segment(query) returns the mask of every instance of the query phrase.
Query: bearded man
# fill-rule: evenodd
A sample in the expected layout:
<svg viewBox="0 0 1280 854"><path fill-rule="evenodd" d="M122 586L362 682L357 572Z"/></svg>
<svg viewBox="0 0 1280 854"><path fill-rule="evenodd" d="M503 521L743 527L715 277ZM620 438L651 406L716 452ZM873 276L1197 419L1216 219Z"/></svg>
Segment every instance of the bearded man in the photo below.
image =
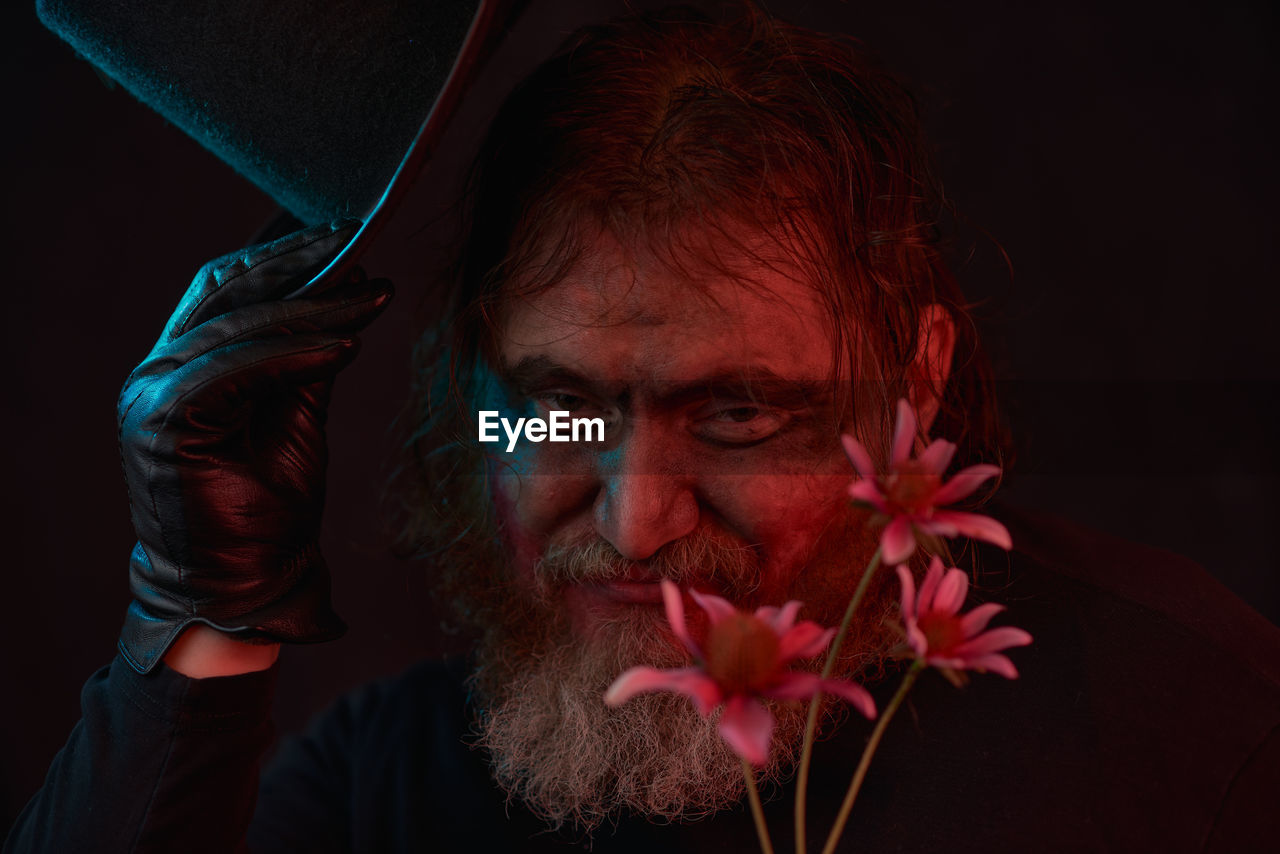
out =
<svg viewBox="0 0 1280 854"><path fill-rule="evenodd" d="M995 440L982 356L972 335L959 344L966 375L947 383L963 298L938 259L933 222L942 206L907 93L854 45L758 17L725 26L670 12L581 34L512 95L495 123L473 179L474 223L463 257L454 322L423 354L418 375L428 380L410 411L423 416L405 473L410 544L439 553L446 585L485 633L478 654L479 736L503 788L552 821L594 827L623 807L663 819L688 818L728 807L742 795L742 769L709 722L681 698L651 694L615 711L600 702L611 681L634 663L679 667L686 657L662 618L658 580L725 596L743 610L799 598L811 620L837 625L861 570L875 549L875 533L848 509L849 465L837 437L848 431L887 445L894 399L909 396L931 421L941 407L972 453ZM605 443L524 443L512 454L488 453L474 440L476 410L545 417L557 410L606 422ZM879 615L862 623L846 670L876 672L891 641ZM787 766L803 724L803 708L785 706L770 778ZM429 498L431 485L447 480L470 488L444 508ZM871 605L883 613L889 586L881 582Z"/></svg>
<svg viewBox="0 0 1280 854"><path fill-rule="evenodd" d="M334 374L353 358L357 334L389 299L388 285L354 278L317 295L284 299L347 240L349 227L320 227L209 265L121 396L121 438L139 542L130 562L134 597L116 661L85 686L85 717L9 841L15 850L236 850L373 851L468 850L749 850L755 843L738 759L688 699L655 692L613 709L602 702L607 686L629 666L682 667L688 657L661 614L660 580L724 597L742 610L801 599L807 619L836 624L879 531L847 502L852 469L838 439L848 432L887 459L894 401L905 397L921 417L921 431L958 441L957 463L999 460L1001 442L985 357L936 239L944 203L907 93L853 42L787 26L755 13L726 25L678 9L580 32L511 96L492 127L471 186L468 229L449 315L420 348L412 435L399 481L406 499L402 547L425 557L478 639L473 658L443 666L427 664L346 698L280 751L259 782L278 643L329 639L339 631L317 542L323 495L323 416ZM1017 553L981 561L1037 641L1019 660L1023 679L976 681L965 693L925 681L883 749L846 840L850 846L904 850L1231 849L1269 834L1262 807L1280 755L1276 632L1183 561L1011 513ZM895 585L879 574L844 649L839 672L881 693L893 650ZM829 824L869 729L830 704L812 776L812 822ZM563 411L605 422L603 442L521 442L510 454L476 440L478 411L518 418ZM791 778L805 710L779 702L769 764L760 771L774 828L789 827ZM1191 670L1216 703L1185 702Z"/></svg>

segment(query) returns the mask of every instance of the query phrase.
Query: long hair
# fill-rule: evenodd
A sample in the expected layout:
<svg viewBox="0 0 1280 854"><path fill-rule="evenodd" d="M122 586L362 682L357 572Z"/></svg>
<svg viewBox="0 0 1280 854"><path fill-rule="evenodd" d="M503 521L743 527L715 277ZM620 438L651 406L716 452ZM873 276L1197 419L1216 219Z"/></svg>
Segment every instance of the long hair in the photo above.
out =
<svg viewBox="0 0 1280 854"><path fill-rule="evenodd" d="M683 257L708 264L706 234L730 245L742 233L765 234L788 248L820 295L835 346L831 375L833 381L840 412L876 415L875 435L888 436L895 401L915 382L921 311L931 304L943 305L955 323L955 356L933 432L958 443L957 463L999 460L1003 444L988 365L963 296L939 251L939 222L948 206L920 130L915 102L906 89L851 38L796 28L747 6L734 21L715 21L690 8L667 9L581 30L509 96L493 123L468 181L466 238L452 276L453 300L438 331L419 342L405 456L397 476L404 515L397 523L402 553L448 552L451 571L465 576L472 562L488 559L495 540L485 500L486 466L493 465L475 440L473 402L493 349L503 301L557 285L600 232L680 264Z"/></svg>

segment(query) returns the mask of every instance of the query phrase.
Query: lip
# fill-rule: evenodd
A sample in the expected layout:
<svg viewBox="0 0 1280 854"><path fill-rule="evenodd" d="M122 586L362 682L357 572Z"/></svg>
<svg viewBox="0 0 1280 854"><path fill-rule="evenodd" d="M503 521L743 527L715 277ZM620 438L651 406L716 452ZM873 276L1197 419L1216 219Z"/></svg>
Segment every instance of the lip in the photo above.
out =
<svg viewBox="0 0 1280 854"><path fill-rule="evenodd" d="M621 580L598 584L588 585L588 589L607 599L623 604L657 605L663 602L662 589L657 579L650 581L639 581Z"/></svg>

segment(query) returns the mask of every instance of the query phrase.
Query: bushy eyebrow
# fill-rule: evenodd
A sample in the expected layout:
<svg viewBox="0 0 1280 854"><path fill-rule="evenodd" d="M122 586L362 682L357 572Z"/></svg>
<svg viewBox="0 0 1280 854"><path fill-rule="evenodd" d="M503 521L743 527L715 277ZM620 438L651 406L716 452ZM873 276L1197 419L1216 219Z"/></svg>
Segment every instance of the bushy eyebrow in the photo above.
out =
<svg viewBox="0 0 1280 854"><path fill-rule="evenodd" d="M648 393L660 407L672 408L709 398L745 400L787 408L813 407L830 403L833 396L833 383L829 380L795 379L781 376L765 366L746 366L730 371L721 371L702 377L664 381ZM624 404L634 395L634 389L624 384L594 380L542 354L523 357L513 365L503 365L498 372L503 381L519 393L527 396L552 387L561 386L580 389L601 398L608 398Z"/></svg>
<svg viewBox="0 0 1280 854"><path fill-rule="evenodd" d="M523 357L512 366L503 361L496 372L503 382L521 394L527 395L552 386L563 385L589 390L596 394L604 390L598 385L582 375L545 355Z"/></svg>

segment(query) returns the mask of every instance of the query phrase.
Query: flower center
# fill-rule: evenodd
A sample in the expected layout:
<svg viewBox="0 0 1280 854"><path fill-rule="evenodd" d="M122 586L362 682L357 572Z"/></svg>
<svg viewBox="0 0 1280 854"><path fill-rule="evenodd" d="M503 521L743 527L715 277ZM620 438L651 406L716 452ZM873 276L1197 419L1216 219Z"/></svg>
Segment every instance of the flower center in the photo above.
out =
<svg viewBox="0 0 1280 854"><path fill-rule="evenodd" d="M728 693L755 693L769 688L775 677L780 646L778 636L771 627L752 615L737 613L723 619L710 629L706 644L707 655L706 672Z"/></svg>
<svg viewBox="0 0 1280 854"><path fill-rule="evenodd" d="M964 641L960 626L960 620L953 616L929 613L922 616L918 621L918 627L925 636L929 655L946 655L957 646Z"/></svg>
<svg viewBox="0 0 1280 854"><path fill-rule="evenodd" d="M933 497L941 485L941 476L927 469L917 460L907 460L900 464L895 471L884 479L883 486L891 516L901 513L917 515L926 513L931 507Z"/></svg>

